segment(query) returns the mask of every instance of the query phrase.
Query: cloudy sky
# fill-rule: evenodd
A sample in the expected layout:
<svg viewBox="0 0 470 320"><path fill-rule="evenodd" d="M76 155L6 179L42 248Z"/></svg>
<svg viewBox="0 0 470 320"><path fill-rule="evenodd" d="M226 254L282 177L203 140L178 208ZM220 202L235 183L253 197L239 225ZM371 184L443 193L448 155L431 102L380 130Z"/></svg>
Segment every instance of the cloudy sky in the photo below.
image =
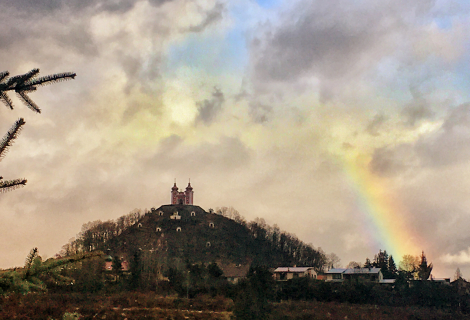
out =
<svg viewBox="0 0 470 320"><path fill-rule="evenodd" d="M42 108L42 114L34 114L16 99L13 112L2 106L0 126L2 136L20 116L26 119L24 130L0 165L4 179L28 178L27 187L0 195L0 267L21 266L30 249L37 246L41 255L51 257L89 221L115 219L131 211L168 204L174 179L180 188L185 188L190 177L196 204L206 209L231 205L250 221L259 217L328 252L337 253L344 266L351 261L363 262L382 249L390 251L398 263L403 254L418 255L424 249L437 277L452 277L458 266L465 277L470 277L470 38L470 4L463 0L294 0L4 0L0 2L0 68L16 75L39 67L42 75L68 71L77 72L77 79L41 88L29 96Z"/></svg>

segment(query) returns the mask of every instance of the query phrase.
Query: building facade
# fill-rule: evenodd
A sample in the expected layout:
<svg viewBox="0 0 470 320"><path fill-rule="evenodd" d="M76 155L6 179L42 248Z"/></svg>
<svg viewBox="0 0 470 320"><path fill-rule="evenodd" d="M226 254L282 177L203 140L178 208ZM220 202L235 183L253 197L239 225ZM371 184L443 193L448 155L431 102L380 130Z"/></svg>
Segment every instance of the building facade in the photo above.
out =
<svg viewBox="0 0 470 320"><path fill-rule="evenodd" d="M179 191L175 181L174 185L171 190L171 204L174 205L193 205L193 193L194 195L193 189L189 181L188 185L185 191Z"/></svg>

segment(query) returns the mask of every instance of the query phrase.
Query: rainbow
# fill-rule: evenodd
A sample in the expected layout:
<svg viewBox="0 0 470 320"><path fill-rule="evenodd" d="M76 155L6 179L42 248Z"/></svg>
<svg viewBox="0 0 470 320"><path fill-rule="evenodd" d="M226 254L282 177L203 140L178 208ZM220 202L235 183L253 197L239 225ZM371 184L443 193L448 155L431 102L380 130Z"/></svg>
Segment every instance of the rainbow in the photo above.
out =
<svg viewBox="0 0 470 320"><path fill-rule="evenodd" d="M390 185L386 179L373 174L368 168L369 160L367 157L360 156L358 157L344 158L343 163L343 167L349 181L351 189L355 192L356 200L356 210L363 225L368 244L374 252L378 252L379 249L386 250L389 255L393 255L396 265L402 259L403 255L410 254L414 256L419 254L421 251L417 244L421 246L425 244L418 242L418 236L412 233L406 221L408 212L400 202L397 196L386 186Z"/></svg>

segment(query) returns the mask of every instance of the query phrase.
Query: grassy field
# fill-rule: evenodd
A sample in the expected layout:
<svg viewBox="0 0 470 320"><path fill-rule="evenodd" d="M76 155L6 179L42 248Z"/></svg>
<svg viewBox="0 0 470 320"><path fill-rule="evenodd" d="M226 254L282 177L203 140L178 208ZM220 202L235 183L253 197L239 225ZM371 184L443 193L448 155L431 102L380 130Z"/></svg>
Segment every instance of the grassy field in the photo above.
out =
<svg viewBox="0 0 470 320"><path fill-rule="evenodd" d="M233 318L234 301L223 297L210 298L206 296L202 296L189 300L172 297L159 296L152 293L136 293L109 295L65 294L43 294L13 295L1 298L0 303L0 319L68 319L168 319L177 320L190 319L201 320L212 319L229 320ZM390 307L365 305L342 304L333 302L297 301L287 301L272 304L271 320L304 319L393 319L470 319L470 315L466 315L455 312L451 313L429 308L397 307Z"/></svg>

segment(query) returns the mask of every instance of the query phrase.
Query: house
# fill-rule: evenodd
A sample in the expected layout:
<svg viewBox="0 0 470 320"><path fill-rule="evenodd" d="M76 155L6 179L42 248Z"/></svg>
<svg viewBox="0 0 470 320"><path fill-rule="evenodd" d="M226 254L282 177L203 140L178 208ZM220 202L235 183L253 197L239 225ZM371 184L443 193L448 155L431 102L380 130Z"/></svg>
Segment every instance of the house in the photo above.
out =
<svg viewBox="0 0 470 320"><path fill-rule="evenodd" d="M345 279L343 277L344 272L348 269L340 268L332 268L325 273L326 278L325 281L330 282L341 282Z"/></svg>
<svg viewBox="0 0 470 320"><path fill-rule="evenodd" d="M280 267L274 270L274 276L275 280L280 281L284 281L289 280L295 278L307 277L312 279L316 279L317 277L317 273L315 272L313 267Z"/></svg>
<svg viewBox="0 0 470 320"><path fill-rule="evenodd" d="M362 281L383 282L383 276L380 268L356 268L348 269L338 268L334 268L326 272L327 277L326 281L333 282L341 282L345 280L352 281Z"/></svg>
<svg viewBox="0 0 470 320"><path fill-rule="evenodd" d="M383 276L380 268L354 268L352 269L347 269L344 273L343 278L346 280L357 280L355 281L362 280L375 282L379 282L383 280Z"/></svg>
<svg viewBox="0 0 470 320"><path fill-rule="evenodd" d="M218 264L220 268L223 272L223 276L227 279L227 281L235 284L242 279L246 278L247 275L250 268L250 263L242 264L234 264L236 263L224 264L218 263Z"/></svg>
<svg viewBox="0 0 470 320"><path fill-rule="evenodd" d="M460 296L469 295L470 293L470 282L468 282L462 278L460 276L459 279L455 280L454 281L450 283L453 287L457 288L457 291Z"/></svg>

